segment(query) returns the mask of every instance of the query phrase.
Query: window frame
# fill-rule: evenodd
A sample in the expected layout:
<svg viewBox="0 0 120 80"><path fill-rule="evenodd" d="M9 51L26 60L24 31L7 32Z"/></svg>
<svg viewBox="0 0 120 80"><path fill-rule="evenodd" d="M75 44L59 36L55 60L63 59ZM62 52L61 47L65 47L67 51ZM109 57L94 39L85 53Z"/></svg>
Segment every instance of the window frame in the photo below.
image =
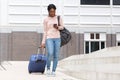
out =
<svg viewBox="0 0 120 80"><path fill-rule="evenodd" d="M119 3L118 2L114 2L116 0L113 0L113 2L112 4L115 5L120 5L120 0ZM117 3L117 4L116 4L116 3Z"/></svg>
<svg viewBox="0 0 120 80"><path fill-rule="evenodd" d="M85 33L85 40L84 40L84 54L88 54L91 53L91 42L99 42L99 50L106 48L106 38L105 39L102 39L104 36L102 32L101 33L97 33L97 32L89 32L89 33L87 32L87 33ZM91 34L94 34L94 39L91 39ZM99 35L99 39L96 39L96 34L98 34ZM89 44L89 47L88 48L86 48L88 45ZM88 42L88 44L85 43ZM86 51L86 50L89 50L89 51ZM95 51L97 51L96 49ZM105 33L106 36L106 33ZM88 53L88 52L90 52ZM89 48L89 49L88 48ZM86 52L87 52L87 53Z"/></svg>
<svg viewBox="0 0 120 80"><path fill-rule="evenodd" d="M109 2L106 2L106 3L102 3L100 2L101 0L93 0L93 1L91 0L92 2L91 3L86 3L84 2L85 0L80 0L80 5L110 5L110 0L108 0ZM88 2L88 0L85 1ZM92 2L94 2L93 4ZM102 0L105 1L105 0ZM90 0L89 0L90 1ZM106 0L107 1L107 0Z"/></svg>

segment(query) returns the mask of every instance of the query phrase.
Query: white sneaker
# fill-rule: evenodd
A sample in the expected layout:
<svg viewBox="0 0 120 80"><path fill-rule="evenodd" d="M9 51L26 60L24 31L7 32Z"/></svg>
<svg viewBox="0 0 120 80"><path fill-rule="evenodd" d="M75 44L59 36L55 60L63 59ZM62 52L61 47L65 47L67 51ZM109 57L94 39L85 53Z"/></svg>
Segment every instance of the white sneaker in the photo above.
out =
<svg viewBox="0 0 120 80"><path fill-rule="evenodd" d="M49 76L51 75L50 69L49 71L48 69L46 75Z"/></svg>
<svg viewBox="0 0 120 80"><path fill-rule="evenodd" d="M55 77L56 75L54 71L53 73L52 71L51 76Z"/></svg>

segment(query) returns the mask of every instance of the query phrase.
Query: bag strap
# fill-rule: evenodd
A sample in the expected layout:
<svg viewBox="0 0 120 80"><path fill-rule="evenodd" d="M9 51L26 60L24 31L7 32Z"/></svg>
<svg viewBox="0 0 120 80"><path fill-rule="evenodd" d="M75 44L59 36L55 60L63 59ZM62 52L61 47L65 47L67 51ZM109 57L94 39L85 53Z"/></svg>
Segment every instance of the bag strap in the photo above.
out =
<svg viewBox="0 0 120 80"><path fill-rule="evenodd" d="M58 24L59 27L60 25L60 16L57 16Z"/></svg>

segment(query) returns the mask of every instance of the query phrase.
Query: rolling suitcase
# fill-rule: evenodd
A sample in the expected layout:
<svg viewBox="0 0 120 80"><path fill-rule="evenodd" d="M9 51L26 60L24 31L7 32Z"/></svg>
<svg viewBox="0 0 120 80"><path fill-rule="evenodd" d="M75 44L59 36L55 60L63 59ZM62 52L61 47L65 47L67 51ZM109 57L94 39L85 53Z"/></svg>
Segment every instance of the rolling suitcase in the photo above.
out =
<svg viewBox="0 0 120 80"><path fill-rule="evenodd" d="M36 72L44 73L46 64L46 57L44 53L45 53L45 48L42 54L38 53L40 52L40 48L38 48L38 50L37 54L33 54L30 58L29 64L28 67L28 71L29 73Z"/></svg>

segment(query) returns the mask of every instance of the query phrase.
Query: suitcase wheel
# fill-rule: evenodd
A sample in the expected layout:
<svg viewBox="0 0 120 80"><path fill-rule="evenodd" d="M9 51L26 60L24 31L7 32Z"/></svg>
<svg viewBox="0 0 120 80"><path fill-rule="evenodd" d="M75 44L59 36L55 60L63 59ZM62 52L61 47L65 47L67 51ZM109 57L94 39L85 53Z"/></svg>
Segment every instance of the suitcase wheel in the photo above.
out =
<svg viewBox="0 0 120 80"><path fill-rule="evenodd" d="M43 74L44 74L44 71L40 72Z"/></svg>
<svg viewBox="0 0 120 80"><path fill-rule="evenodd" d="M33 72L29 71L29 75L30 74Z"/></svg>

